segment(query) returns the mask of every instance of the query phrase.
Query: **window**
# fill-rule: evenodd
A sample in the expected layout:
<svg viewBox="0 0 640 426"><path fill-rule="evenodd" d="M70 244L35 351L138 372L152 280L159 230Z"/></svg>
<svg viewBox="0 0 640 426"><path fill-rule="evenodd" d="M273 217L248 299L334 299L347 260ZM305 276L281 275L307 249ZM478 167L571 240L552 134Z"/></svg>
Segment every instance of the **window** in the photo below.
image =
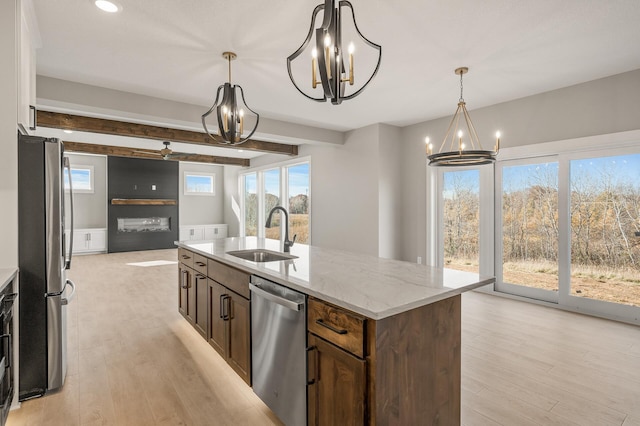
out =
<svg viewBox="0 0 640 426"><path fill-rule="evenodd" d="M94 170L93 166L76 165L71 167L72 188L74 193L94 193ZM65 170L64 177L64 186L65 190L69 191L69 177L67 172Z"/></svg>
<svg viewBox="0 0 640 426"><path fill-rule="evenodd" d="M537 159L502 163L499 167L501 171L502 191L501 215L502 223L502 246L501 279L497 288L519 295L554 302L558 300L557 294L559 287L558 246L559 242L558 189L558 162Z"/></svg>
<svg viewBox="0 0 640 426"><path fill-rule="evenodd" d="M243 187L244 193L244 236L257 236L258 210L257 181L257 173L252 173L244 176L244 183Z"/></svg>
<svg viewBox="0 0 640 426"><path fill-rule="evenodd" d="M570 160L570 190L571 263L570 294L574 296L636 306L640 305L640 154L624 155Z"/></svg>
<svg viewBox="0 0 640 426"><path fill-rule="evenodd" d="M467 170L466 171L444 172L443 197L444 203L443 210L444 232L444 264L447 268L479 273L479 188L480 170Z"/></svg>
<svg viewBox="0 0 640 426"><path fill-rule="evenodd" d="M287 167L288 185L288 190L287 195L289 202L290 230L291 235L297 235L297 241L304 244L309 244L309 186L310 177L309 174L309 162Z"/></svg>
<svg viewBox="0 0 640 426"><path fill-rule="evenodd" d="M215 196L215 174L209 174L189 172L184 172L184 195L198 195Z"/></svg>
<svg viewBox="0 0 640 426"><path fill-rule="evenodd" d="M281 206L281 199L280 194L281 186L280 177L281 173L280 168L263 171L263 184L265 224L269 213L275 206ZM280 240L281 232L280 224L281 220L281 213L274 213L272 219L270 228L264 228L264 234L265 238ZM289 238L293 238L291 234Z"/></svg>
<svg viewBox="0 0 640 426"><path fill-rule="evenodd" d="M476 194L477 168L428 168L427 261L435 266L471 270L477 250L480 275L496 275L495 291L548 302L568 309L636 323L640 322L640 144L640 130L504 149L495 165L480 171L479 197ZM486 209L487 199L491 199L492 208ZM478 228L478 243L473 230L474 226ZM487 191L491 186L495 191L490 195ZM480 221L474 217L478 210ZM474 204L479 199L479 210Z"/></svg>
<svg viewBox="0 0 640 426"><path fill-rule="evenodd" d="M310 244L310 162L298 162L293 163L289 162L276 167L272 165L265 169L244 174L241 177L242 200L244 204L241 210L243 215L241 235L273 239L281 239L284 235L284 230L281 226L281 213L274 213L270 229L264 226L269 213L275 206L280 206L286 209L289 214L289 238L293 240L293 235L297 235L296 242L304 244Z"/></svg>

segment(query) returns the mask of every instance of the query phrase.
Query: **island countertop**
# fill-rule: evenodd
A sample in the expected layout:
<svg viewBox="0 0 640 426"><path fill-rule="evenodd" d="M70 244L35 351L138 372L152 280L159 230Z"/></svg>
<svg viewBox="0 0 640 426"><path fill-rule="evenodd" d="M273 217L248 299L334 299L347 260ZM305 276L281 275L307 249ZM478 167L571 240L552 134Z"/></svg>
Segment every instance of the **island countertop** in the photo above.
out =
<svg viewBox="0 0 640 426"><path fill-rule="evenodd" d="M280 241L253 237L236 238L205 241L185 241L175 242L178 246L244 271L278 283L373 319L377 320L439 301L494 282L494 277L484 277L477 274L433 267L338 250L298 244L291 247L291 253L296 259L261 263L245 260L226 253L230 251L260 248L280 252Z"/></svg>

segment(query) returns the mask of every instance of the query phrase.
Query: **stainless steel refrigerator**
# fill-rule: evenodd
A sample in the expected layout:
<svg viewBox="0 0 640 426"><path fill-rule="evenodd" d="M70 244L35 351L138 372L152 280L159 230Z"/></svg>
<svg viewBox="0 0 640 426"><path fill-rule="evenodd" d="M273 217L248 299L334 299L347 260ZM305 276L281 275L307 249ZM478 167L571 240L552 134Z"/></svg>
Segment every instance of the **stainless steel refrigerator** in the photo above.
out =
<svg viewBox="0 0 640 426"><path fill-rule="evenodd" d="M72 234L68 245L64 238L65 214L70 214L71 234L73 230L73 197L71 188L65 192L63 174L66 170L69 184L71 184L71 175L68 158L64 157L63 143L57 139L28 136L18 134L19 263L20 273L19 292L20 296L19 319L19 399L23 400L42 395L63 386L66 374L66 351L67 341L66 306L75 294L75 285L66 278L66 271L71 266ZM65 197L70 197L70 211L65 213Z"/></svg>

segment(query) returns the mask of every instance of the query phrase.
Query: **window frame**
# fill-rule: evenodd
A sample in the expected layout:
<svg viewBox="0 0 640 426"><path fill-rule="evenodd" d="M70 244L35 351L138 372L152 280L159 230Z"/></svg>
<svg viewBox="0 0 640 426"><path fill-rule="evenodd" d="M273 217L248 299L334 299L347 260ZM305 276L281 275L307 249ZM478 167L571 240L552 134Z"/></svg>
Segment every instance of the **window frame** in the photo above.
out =
<svg viewBox="0 0 640 426"><path fill-rule="evenodd" d="M73 170L85 170L89 171L89 181L90 189L81 189L77 187L77 185L72 185L74 194L91 194L95 193L95 180L94 165L83 165L79 164L77 165L71 165L70 170L72 182L71 183L73 184ZM69 192L69 188L66 184L67 176L67 172L65 171L63 182L65 192Z"/></svg>
<svg viewBox="0 0 640 426"><path fill-rule="evenodd" d="M289 205L288 201L289 191L289 167L304 164L308 164L309 170L309 190L308 199L309 221L309 240L306 244L311 245L312 239L312 178L311 180L312 171L311 156L306 156L291 160L254 167L247 169L240 174L238 178L240 206L240 237L246 237L245 220L245 202L246 176L256 173L256 192L258 200L258 209L257 220L258 224L262 224L266 223L265 204L264 177L264 172L276 169L280 170L280 197L282 205L283 198L287 197L284 207L289 214ZM265 238L265 227L259 225L257 228L257 238ZM284 236L284 227L281 227L281 240ZM294 237L290 234L290 238Z"/></svg>
<svg viewBox="0 0 640 426"><path fill-rule="evenodd" d="M197 172L185 171L183 173L183 195L188 196L216 196L216 173ZM211 192L195 191L188 191L188 176L201 177L206 177L210 178L211 184Z"/></svg>

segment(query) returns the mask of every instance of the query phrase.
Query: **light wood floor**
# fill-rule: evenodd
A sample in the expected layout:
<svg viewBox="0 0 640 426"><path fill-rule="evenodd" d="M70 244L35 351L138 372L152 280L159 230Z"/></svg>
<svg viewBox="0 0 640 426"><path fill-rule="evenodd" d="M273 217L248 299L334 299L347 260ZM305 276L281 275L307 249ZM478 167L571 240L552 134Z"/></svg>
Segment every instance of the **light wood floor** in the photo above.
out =
<svg viewBox="0 0 640 426"><path fill-rule="evenodd" d="M63 391L23 403L21 408L10 413L7 425L279 425L278 420L177 312L177 265L137 267L125 263L155 260L176 260L176 250L157 251L75 257L70 277L78 284L77 297L69 306L68 376ZM544 425L640 426L640 328L478 293L463 294L462 395L462 423L466 426L499 425L511 426Z"/></svg>

